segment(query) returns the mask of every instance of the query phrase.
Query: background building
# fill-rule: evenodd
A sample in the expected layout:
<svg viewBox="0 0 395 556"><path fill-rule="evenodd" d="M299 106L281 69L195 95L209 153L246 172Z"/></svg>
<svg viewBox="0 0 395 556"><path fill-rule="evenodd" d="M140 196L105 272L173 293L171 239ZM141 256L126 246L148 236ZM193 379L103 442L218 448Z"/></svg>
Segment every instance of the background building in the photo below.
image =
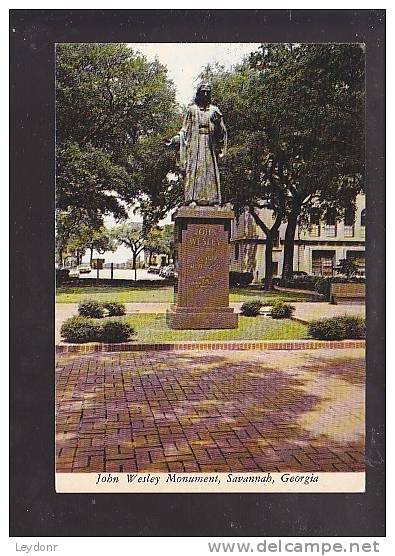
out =
<svg viewBox="0 0 395 556"><path fill-rule="evenodd" d="M365 195L357 195L355 211L347 211L343 219L339 220L335 211L328 211L324 218L320 217L318 210L312 209L310 213L309 222L306 226L298 226L295 235L294 258L294 272L304 272L310 275L332 276L335 272L335 268L341 259L353 259L358 266L361 274L365 274ZM265 277L265 234L255 223L250 213L246 211L232 223L230 270L244 272L253 272L255 284ZM281 224L273 252L273 277L281 276L283 260L283 250L286 224ZM262 209L259 214L260 218L271 227L273 214L267 209Z"/></svg>

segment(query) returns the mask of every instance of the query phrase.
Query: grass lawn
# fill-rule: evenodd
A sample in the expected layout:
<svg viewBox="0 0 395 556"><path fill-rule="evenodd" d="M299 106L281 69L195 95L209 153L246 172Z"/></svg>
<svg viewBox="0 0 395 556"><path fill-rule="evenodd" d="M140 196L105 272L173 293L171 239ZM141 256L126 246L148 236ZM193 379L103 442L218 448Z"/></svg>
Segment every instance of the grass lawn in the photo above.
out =
<svg viewBox="0 0 395 556"><path fill-rule="evenodd" d="M77 303L84 299L90 298L100 301L115 301L123 303L154 302L173 303L173 286L165 286L161 287L156 285L152 287L146 286L135 287L123 286L99 286L94 285L86 286L82 285L74 286L68 286L66 285L57 287L56 298L56 303ZM280 298L286 301L306 301L315 300L311 296L298 293L278 292L265 292L257 288L250 287L248 288L232 288L230 294L230 302L242 302L257 298L267 301Z"/></svg>
<svg viewBox="0 0 395 556"><path fill-rule="evenodd" d="M84 299L94 299L100 301L114 301L122 303L136 303L141 302L162 303L169 303L173 302L173 286L167 286L160 287L156 285L154 287L142 286L138 287L118 286L105 286L87 285L89 286L80 285L70 286L64 285L56 288L56 303L77 303Z"/></svg>
<svg viewBox="0 0 395 556"><path fill-rule="evenodd" d="M239 325L237 329L211 330L175 330L168 328L164 314L140 314L123 317L135 330L137 334L133 339L139 342L153 342L157 343L166 342L184 341L237 340L272 340L303 339L307 337L307 327L302 323L288 319L276 320L264 316L252 317L239 316Z"/></svg>

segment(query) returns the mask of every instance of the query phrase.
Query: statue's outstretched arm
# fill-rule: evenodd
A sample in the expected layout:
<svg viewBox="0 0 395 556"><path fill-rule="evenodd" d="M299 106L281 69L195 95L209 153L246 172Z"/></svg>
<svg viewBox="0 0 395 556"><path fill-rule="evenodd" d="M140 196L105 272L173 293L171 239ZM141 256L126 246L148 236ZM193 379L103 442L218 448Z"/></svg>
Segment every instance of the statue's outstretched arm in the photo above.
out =
<svg viewBox="0 0 395 556"><path fill-rule="evenodd" d="M166 146L171 147L171 146L178 147L180 144L180 133L174 135L170 140L166 141Z"/></svg>
<svg viewBox="0 0 395 556"><path fill-rule="evenodd" d="M183 141L186 141L186 136L191 116L189 109L184 119L183 124L181 130L168 141L167 140L166 145L170 147L171 146L178 147L182 145Z"/></svg>

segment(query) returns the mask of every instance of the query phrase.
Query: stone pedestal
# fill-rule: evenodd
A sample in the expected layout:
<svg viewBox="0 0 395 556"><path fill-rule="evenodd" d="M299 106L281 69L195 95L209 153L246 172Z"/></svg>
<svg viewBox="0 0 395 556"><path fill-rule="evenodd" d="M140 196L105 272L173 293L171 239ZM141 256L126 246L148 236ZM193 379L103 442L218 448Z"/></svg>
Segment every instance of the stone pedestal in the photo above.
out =
<svg viewBox="0 0 395 556"><path fill-rule="evenodd" d="M227 208L217 207L180 207L173 216L175 223L175 240L178 277L178 281L175 292L175 303L167 313L167 322L170 327L176 329L209 329L236 328L238 323L238 316L229 305L229 264L230 250L229 243L231 222L234 217L233 212Z"/></svg>

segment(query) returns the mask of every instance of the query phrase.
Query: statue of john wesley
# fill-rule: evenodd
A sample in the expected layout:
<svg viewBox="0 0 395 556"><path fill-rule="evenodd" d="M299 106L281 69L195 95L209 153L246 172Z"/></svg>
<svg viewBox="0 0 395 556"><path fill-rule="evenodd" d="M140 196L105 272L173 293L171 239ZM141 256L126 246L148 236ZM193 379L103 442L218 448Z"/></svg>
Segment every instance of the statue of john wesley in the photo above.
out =
<svg viewBox="0 0 395 556"><path fill-rule="evenodd" d="M184 187L185 193L185 203L193 206L198 205L222 205L218 164L218 159L223 157L226 153L227 143L227 133L219 107L211 104L211 88L209 84L203 83L198 87L195 98L195 102L189 106L180 132L169 141L168 145L179 145L180 153L180 165L185 175Z"/></svg>

